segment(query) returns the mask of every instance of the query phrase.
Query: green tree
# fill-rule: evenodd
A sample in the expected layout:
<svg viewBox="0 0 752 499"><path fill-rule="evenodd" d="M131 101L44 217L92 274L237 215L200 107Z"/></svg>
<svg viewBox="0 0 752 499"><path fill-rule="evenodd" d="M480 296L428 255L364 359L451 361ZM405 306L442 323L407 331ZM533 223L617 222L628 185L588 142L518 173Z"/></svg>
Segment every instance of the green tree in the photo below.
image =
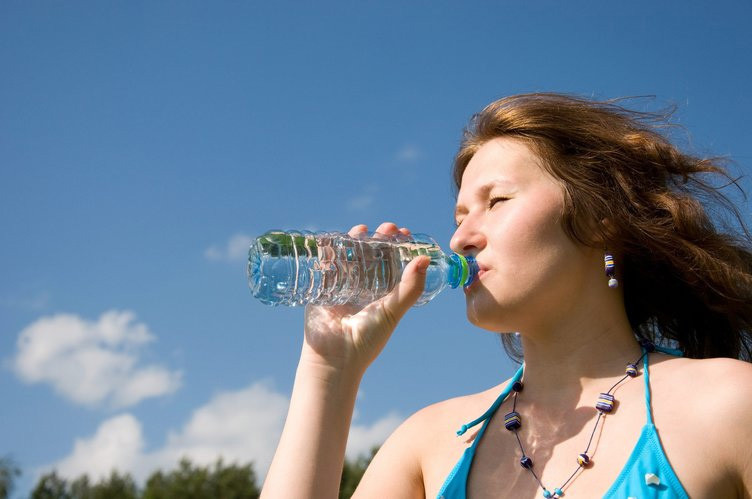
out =
<svg viewBox="0 0 752 499"><path fill-rule="evenodd" d="M133 479L130 474L120 474L116 471L112 471L110 475L107 479L103 479L93 485L90 484L88 478L85 474L72 483L70 487L71 495L72 499L138 499L140 496L138 489Z"/></svg>
<svg viewBox="0 0 752 499"><path fill-rule="evenodd" d="M6 499L9 497L14 485L15 478L21 475L21 471L11 457L4 457L0 459L0 499Z"/></svg>
<svg viewBox="0 0 752 499"><path fill-rule="evenodd" d="M54 470L53 472L43 475L38 482L31 495L31 499L72 499L69 490L69 486L66 480L58 476Z"/></svg>
<svg viewBox="0 0 752 499"><path fill-rule="evenodd" d="M256 481L256 476L251 464L241 466L235 465L225 466L221 458L211 467L194 466L189 459L185 458L180 461L178 468L168 473L158 471L152 474L147 481L142 499L169 499L173 498L194 499L214 498L223 499L257 499L260 494Z"/></svg>
<svg viewBox="0 0 752 499"><path fill-rule="evenodd" d="M60 477L54 471L41 477L31 495L32 499L225 499L258 499L260 494L252 464L226 466L220 458L212 467L195 466L187 459L183 459L175 470L169 472L157 471L150 476L143 491L139 490L131 476L113 471L109 477L94 483L85 474L70 482Z"/></svg>
<svg viewBox="0 0 752 499"><path fill-rule="evenodd" d="M378 451L379 447L373 447L368 455L362 455L353 461L345 460L340 487L339 495L339 499L349 499L353 494L372 459Z"/></svg>
<svg viewBox="0 0 752 499"><path fill-rule="evenodd" d="M88 476L84 474L71 482L60 477L54 472L43 475L31 495L32 499L138 499L140 495L134 480L129 474L120 474L116 471L111 472L110 476L92 484Z"/></svg>

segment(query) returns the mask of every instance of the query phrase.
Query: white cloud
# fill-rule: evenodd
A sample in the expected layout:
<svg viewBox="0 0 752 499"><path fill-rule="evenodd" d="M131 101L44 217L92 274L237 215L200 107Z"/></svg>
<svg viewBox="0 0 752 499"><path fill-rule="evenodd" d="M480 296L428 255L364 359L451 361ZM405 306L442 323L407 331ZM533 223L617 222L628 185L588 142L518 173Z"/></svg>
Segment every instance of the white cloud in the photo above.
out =
<svg viewBox="0 0 752 499"><path fill-rule="evenodd" d="M42 292L30 297L6 297L0 298L0 306L17 309L36 311L41 311L49 306L50 296L48 292Z"/></svg>
<svg viewBox="0 0 752 499"><path fill-rule="evenodd" d="M253 240L251 236L239 233L230 237L226 244L221 246L213 245L205 250L204 254L207 259L213 261L239 262L243 261L247 258L249 246Z"/></svg>
<svg viewBox="0 0 752 499"><path fill-rule="evenodd" d="M21 331L17 340L17 352L11 362L12 368L18 377L29 383L48 383L61 395L77 403L88 406L107 405L117 408L133 405L146 398L162 396L173 392L179 388L182 374L157 365L140 366L139 355L144 346L155 340L146 325L135 321L135 315L128 311L111 310L102 314L97 321L88 321L74 314L59 314L39 319Z"/></svg>
<svg viewBox="0 0 752 499"><path fill-rule="evenodd" d="M419 159L423 156L422 152L417 146L408 144L403 147L397 152L396 157L398 161L405 162L410 162L415 161Z"/></svg>
<svg viewBox="0 0 752 499"><path fill-rule="evenodd" d="M194 411L189 421L178 431L169 432L165 446L151 455L146 461L150 463L152 468L160 467L167 468L173 467L182 456L189 456L195 462L205 464L213 463L221 455L226 462L241 462L254 461L256 470L264 473L270 463L282 430L289 403L288 397L274 391L266 383L255 383L244 389L221 393L213 397L208 403Z"/></svg>
<svg viewBox="0 0 752 499"><path fill-rule="evenodd" d="M94 435L87 439L76 439L72 453L67 457L56 463L54 467L61 476L72 478L85 474L96 480L109 476L112 470L123 472L135 469L140 467L144 446L141 424L131 414L123 414L107 420L101 424Z"/></svg>
<svg viewBox="0 0 752 499"><path fill-rule="evenodd" d="M376 194L378 193L379 189L378 185L374 184L368 184L361 193L351 197L347 200L346 204L349 209L353 211L364 211L371 207L376 199Z"/></svg>
<svg viewBox="0 0 752 499"><path fill-rule="evenodd" d="M403 418L395 413L391 413L386 416L376 421L372 425L357 424L353 424L350 429L346 453L349 459L353 459L361 455L369 454L372 447L376 445L381 445L394 430L403 422Z"/></svg>
<svg viewBox="0 0 752 499"><path fill-rule="evenodd" d="M195 410L182 428L169 432L162 447L146 452L141 424L130 414L119 415L103 422L91 437L76 440L70 455L39 471L42 473L57 469L59 475L68 478L75 478L86 472L93 479L107 476L112 469L131 473L137 481L142 483L156 469L168 470L175 468L181 458L188 457L196 464L207 465L214 463L220 455L226 463L254 463L254 469L261 480L266 474L281 434L289 403L288 397L272 389L268 383L256 382L241 390L219 393L204 405ZM352 458L367 453L372 446L381 444L402 419L395 414L391 414L369 425L358 424L352 425L346 454Z"/></svg>

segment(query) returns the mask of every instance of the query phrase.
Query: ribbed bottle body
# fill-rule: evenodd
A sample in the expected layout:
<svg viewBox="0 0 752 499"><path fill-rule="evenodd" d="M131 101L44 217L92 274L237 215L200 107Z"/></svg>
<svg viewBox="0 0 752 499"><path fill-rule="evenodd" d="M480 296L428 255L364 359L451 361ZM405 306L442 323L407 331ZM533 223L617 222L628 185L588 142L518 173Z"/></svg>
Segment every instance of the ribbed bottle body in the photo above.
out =
<svg viewBox="0 0 752 499"><path fill-rule="evenodd" d="M455 258L446 256L437 243L428 236L419 233L409 237L400 235L389 238L379 235L352 238L346 234L334 232L282 231L274 230L266 233L256 239L250 247L247 269L249 285L254 296L265 304L294 306L309 304L332 306L347 303L364 305L383 297L398 284L404 267L418 255L427 255L432 259L427 271L425 290L415 305L424 305L448 285L458 286L462 271Z"/></svg>

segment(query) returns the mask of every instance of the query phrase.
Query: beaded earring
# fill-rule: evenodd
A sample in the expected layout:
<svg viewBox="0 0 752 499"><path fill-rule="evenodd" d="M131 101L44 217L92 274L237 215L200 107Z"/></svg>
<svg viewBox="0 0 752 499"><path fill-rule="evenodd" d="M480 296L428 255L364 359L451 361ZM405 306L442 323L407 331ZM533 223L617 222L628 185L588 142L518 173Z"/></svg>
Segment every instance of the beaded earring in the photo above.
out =
<svg viewBox="0 0 752 499"><path fill-rule="evenodd" d="M614 288L618 287L618 282L615 276L615 268L614 257L607 251L604 258L605 266L605 272L608 278L609 278L608 283L609 288Z"/></svg>

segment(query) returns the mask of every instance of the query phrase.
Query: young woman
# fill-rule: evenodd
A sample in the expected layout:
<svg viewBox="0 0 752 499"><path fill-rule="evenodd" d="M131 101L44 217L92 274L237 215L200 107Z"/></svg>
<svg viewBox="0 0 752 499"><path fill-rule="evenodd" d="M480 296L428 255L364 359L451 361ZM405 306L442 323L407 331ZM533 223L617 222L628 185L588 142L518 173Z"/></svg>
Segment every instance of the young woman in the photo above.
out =
<svg viewBox="0 0 752 499"><path fill-rule="evenodd" d="M380 447L354 497L394 498L651 497L750 497L752 489L752 367L749 363L752 325L752 245L739 215L713 185L714 178L729 179L717 162L683 154L657 131L655 116L631 112L612 102L597 102L556 94L529 94L500 99L478 114L469 127L455 162L458 226L450 245L455 252L475 256L481 269L477 281L465 290L468 320L481 328L503 334L508 351L525 362L513 378L486 391L438 403L415 413ZM261 496L269 498L336 498L356 393L361 377L422 291L428 259L423 256L407 265L398 288L367 307L307 307L305 317L305 337L286 425ZM739 237L717 226L724 219L718 210L714 221L698 200L709 197L743 228ZM376 231L386 234L410 231L385 222ZM368 229L362 224L351 229L352 236Z"/></svg>

